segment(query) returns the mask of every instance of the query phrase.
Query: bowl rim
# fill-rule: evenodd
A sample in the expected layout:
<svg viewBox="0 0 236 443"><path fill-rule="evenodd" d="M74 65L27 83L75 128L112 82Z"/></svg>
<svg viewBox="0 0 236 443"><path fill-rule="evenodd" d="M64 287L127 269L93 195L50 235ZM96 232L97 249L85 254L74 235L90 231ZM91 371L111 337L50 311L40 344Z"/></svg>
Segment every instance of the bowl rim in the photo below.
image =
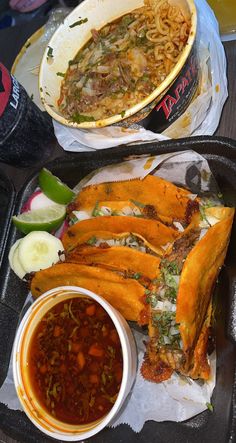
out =
<svg viewBox="0 0 236 443"><path fill-rule="evenodd" d="M108 126L122 121L135 114L160 96L168 90L171 85L180 73L191 51L195 41L197 29L197 12L194 0L185 0L189 7L191 19L191 25L188 39L179 59L174 67L164 80L151 94L141 101L127 110L125 110L125 115L121 117L121 114L116 114L110 117L94 121L79 123L73 122L54 111L54 110L47 102L47 96L44 90L43 78L44 74L44 66L48 67L47 58L48 47L53 47L53 40L61 31L63 29L64 23L59 26L51 38L46 47L41 61L38 79L39 92L41 101L46 111L59 123L72 128L85 129L98 128ZM69 20L72 14L79 10L81 6L86 0L80 4L65 18Z"/></svg>
<svg viewBox="0 0 236 443"><path fill-rule="evenodd" d="M77 286L64 285L48 290L37 299L33 303L26 311L19 325L14 342L12 354L13 364L13 376L16 393L25 413L34 425L45 434L58 440L71 441L77 441L91 437L99 432L113 420L123 404L126 398L126 389L129 378L129 373L128 362L131 354L128 345L127 347L128 336L122 326L122 321L125 320L121 315L112 305L99 295L90 290ZM64 295L72 296L75 294L89 297L98 302L108 314L113 322L119 337L122 349L123 363L123 368L122 381L116 401L108 413L100 419L98 423L93 426L88 430L83 431L79 431L79 425L76 425L78 432L76 430L66 431L65 429L61 430L54 428L52 423L50 423L50 429L42 424L40 417L36 417L32 413L33 408L28 399L22 375L21 364L22 360L21 353L25 335L27 332L27 327L34 319L41 308L46 305L55 297L55 302L49 309L50 309L58 303L55 294L60 298L64 299ZM36 321L36 323L30 333L30 338L39 322L45 313ZM63 300L59 299L58 304ZM63 425L63 422L57 422Z"/></svg>

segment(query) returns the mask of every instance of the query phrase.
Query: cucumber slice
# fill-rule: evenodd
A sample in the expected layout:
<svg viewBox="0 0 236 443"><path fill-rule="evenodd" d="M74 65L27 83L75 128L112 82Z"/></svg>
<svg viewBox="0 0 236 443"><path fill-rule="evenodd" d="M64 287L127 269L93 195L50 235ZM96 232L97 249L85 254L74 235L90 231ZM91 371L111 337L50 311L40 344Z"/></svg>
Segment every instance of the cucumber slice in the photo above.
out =
<svg viewBox="0 0 236 443"><path fill-rule="evenodd" d="M64 249L62 242L57 238L47 232L43 231L33 231L24 237L21 241L19 245L19 259L24 269L28 272L39 271L37 270L48 268L53 264L59 261L59 251L63 251Z"/></svg>
<svg viewBox="0 0 236 443"><path fill-rule="evenodd" d="M16 275L21 279L25 278L24 277L27 273L21 264L20 260L19 259L19 246L15 251L14 255L13 256L12 264L13 264L12 268Z"/></svg>
<svg viewBox="0 0 236 443"><path fill-rule="evenodd" d="M12 246L9 252L8 258L11 269L13 269L13 258L15 251L18 247L21 240L22 239L18 239Z"/></svg>
<svg viewBox="0 0 236 443"><path fill-rule="evenodd" d="M27 272L25 270L21 264L20 260L19 259L19 245L21 241L21 239L18 239L13 245L10 250L8 258L9 260L10 266L14 273L21 279L23 279L23 278Z"/></svg>

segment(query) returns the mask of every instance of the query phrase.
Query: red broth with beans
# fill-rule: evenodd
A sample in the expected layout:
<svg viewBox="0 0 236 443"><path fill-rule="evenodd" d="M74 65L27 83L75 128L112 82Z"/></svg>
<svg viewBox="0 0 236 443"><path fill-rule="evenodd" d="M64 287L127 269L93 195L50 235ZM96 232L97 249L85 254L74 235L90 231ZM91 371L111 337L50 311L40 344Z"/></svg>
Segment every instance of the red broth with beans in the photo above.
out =
<svg viewBox="0 0 236 443"><path fill-rule="evenodd" d="M30 378L34 394L41 406L57 419L65 423L78 425L92 422L106 415L111 409L116 400L121 385L123 366L122 351L119 336L111 319L107 313L97 302L85 297L77 297L59 303L46 313L39 323L32 337L28 352L28 365Z"/></svg>

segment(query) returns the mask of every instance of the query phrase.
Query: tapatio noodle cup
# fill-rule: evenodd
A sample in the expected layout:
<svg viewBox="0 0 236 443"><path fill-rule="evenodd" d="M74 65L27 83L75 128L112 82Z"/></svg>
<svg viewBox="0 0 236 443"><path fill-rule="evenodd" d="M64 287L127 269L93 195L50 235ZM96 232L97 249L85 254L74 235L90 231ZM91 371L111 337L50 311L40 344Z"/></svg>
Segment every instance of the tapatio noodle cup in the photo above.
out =
<svg viewBox="0 0 236 443"><path fill-rule="evenodd" d="M79 50L85 45L91 37L91 29L100 29L109 23L143 5L143 0L122 0L118 1L108 0L85 0L69 14L53 35L43 56L40 68L39 81L40 97L47 112L56 120L62 124L76 128L91 128L102 127L117 123L127 127L135 123L155 132L161 132L177 119L187 108L197 92L199 81L199 65L195 41L197 24L197 15L194 0L168 0L169 4L179 6L185 15L190 18L190 29L187 41L175 66L161 83L145 98L130 108L126 109L124 104L124 112L109 117L94 121L86 121L78 123L72 121L61 113L58 106L62 79L61 75L67 71L69 61L74 59ZM75 25L78 21L81 25Z"/></svg>
<svg viewBox="0 0 236 443"><path fill-rule="evenodd" d="M137 358L136 345L130 329L124 318L106 301L101 297L88 290L79 287L71 286L63 286L48 291L33 303L24 316L17 332L13 348L13 373L16 392L25 412L31 421L36 427L49 436L59 440L74 441L83 440L92 436L100 431L112 421L124 403L132 387L136 375L137 365ZM112 321L120 341L123 363L123 371L120 386L117 397L114 404L108 412L103 416L95 421L84 424L71 424L58 420L51 414L48 411L37 398L31 377L29 352L31 344L32 338L43 317L53 308L61 302L66 302L70 299L79 299L90 299L104 309Z"/></svg>

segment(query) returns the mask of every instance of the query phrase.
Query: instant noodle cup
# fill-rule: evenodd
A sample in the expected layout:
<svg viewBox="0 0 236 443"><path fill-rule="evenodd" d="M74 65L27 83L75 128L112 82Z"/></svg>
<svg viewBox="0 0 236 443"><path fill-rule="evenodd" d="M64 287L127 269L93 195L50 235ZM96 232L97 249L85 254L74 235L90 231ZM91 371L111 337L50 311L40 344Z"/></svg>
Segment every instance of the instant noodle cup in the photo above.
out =
<svg viewBox="0 0 236 443"><path fill-rule="evenodd" d="M76 128L94 128L117 124L128 127L135 123L155 132L161 132L177 119L187 108L197 92L199 81L199 67L195 41L197 24L197 15L194 0L168 0L169 5L179 7L182 14L190 24L190 28L187 40L174 67L160 84L143 98L127 107L127 100L124 100L124 106L122 110L113 115L108 112L109 116L96 118L92 121L89 115L82 119L72 119L61 112L58 103L61 93L61 86L70 61L74 59L78 52L91 39L91 29L100 30L107 24L144 5L144 0L123 0L116 2L109 0L85 0L69 14L50 40L42 59L39 77L39 84L41 100L47 112L61 124ZM154 70L158 70L158 60ZM99 108L99 103L95 106ZM114 109L111 104L110 109ZM147 77L146 81L150 83ZM85 110L82 115L86 114Z"/></svg>
<svg viewBox="0 0 236 443"><path fill-rule="evenodd" d="M31 421L36 427L49 436L59 440L70 441L79 441L93 436L113 421L118 412L123 407L132 387L136 375L137 365L137 357L136 346L132 333L127 323L120 313L101 297L90 291L76 286L64 286L55 288L45 293L32 304L23 317L17 332L13 348L13 373L15 386L18 397L25 412ZM104 336L101 344L96 330L101 327L99 334ZM77 398L75 394L75 385L79 393ZM109 365L105 364L105 358L109 358ZM72 322L76 323L71 333ZM90 340L94 341L91 346Z"/></svg>

